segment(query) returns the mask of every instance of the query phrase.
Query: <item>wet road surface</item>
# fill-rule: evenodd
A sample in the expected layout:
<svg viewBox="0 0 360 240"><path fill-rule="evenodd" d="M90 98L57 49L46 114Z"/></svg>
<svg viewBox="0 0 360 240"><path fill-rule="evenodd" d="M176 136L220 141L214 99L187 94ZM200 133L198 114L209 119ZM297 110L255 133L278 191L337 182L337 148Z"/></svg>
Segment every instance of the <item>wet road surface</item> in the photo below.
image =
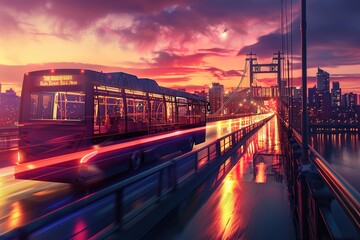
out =
<svg viewBox="0 0 360 240"><path fill-rule="evenodd" d="M25 224L32 220L80 198L87 194L84 192L76 192L70 184L46 182L27 180L18 180L13 178L14 170L13 166L0 168L0 234ZM194 149L199 148L233 131L248 125L257 120L258 117L245 117L240 119L226 120L212 123L208 123L206 129L206 142L199 145L195 145ZM13 151L11 154L0 159L2 162L7 161L14 162ZM151 167L150 165L143 169Z"/></svg>
<svg viewBox="0 0 360 240"><path fill-rule="evenodd" d="M287 196L286 185L283 179L281 152L278 129L276 118L274 118L249 139L246 152L229 172L219 183L220 171L208 179L185 201L147 234L142 238L147 239L295 239L294 229Z"/></svg>

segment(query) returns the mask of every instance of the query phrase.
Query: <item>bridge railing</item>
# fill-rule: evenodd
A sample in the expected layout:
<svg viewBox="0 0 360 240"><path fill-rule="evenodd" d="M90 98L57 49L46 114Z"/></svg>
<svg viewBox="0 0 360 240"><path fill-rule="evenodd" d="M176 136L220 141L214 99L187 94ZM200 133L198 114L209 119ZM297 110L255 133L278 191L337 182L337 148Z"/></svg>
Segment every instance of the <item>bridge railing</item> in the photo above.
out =
<svg viewBox="0 0 360 240"><path fill-rule="evenodd" d="M238 114L222 115L213 115L207 116L207 122L213 122L225 120L238 118L245 117L259 116L265 114L263 113L242 113Z"/></svg>
<svg viewBox="0 0 360 240"><path fill-rule="evenodd" d="M146 215L146 211L153 205L157 203L169 193L176 192L176 189L197 174L203 171L221 158L226 156L234 145L239 144L252 135L252 133L265 124L274 115L272 115L231 133L199 149L188 153L124 180L106 188L82 198L68 205L43 216L24 226L19 227L1 235L0 239L46 239L61 234L62 239L78 238L87 239L95 239L107 235L142 216Z"/></svg>
<svg viewBox="0 0 360 240"><path fill-rule="evenodd" d="M334 170L331 166L314 148L309 145L309 158L316 167L318 171L321 176L325 181L338 201L339 201L346 212L357 226L358 229L360 229L360 196L359 192L355 190L353 186ZM293 135L296 137L297 141L301 144L301 135L295 131L293 131Z"/></svg>
<svg viewBox="0 0 360 240"><path fill-rule="evenodd" d="M302 151L301 146L302 141L299 133L292 129L287 152L289 161L285 164L287 172L287 176L289 185L290 195L293 200L294 208L293 210L300 226L300 239L322 239L326 238L339 239L351 239L360 237L360 196L359 192L355 190L353 186L337 173L325 159L313 148L309 144L308 149L308 163L302 161L301 156ZM335 211L334 200L342 210L340 211ZM347 214L342 217L342 211ZM345 222L344 217L349 220Z"/></svg>
<svg viewBox="0 0 360 240"><path fill-rule="evenodd" d="M2 149L6 149L10 148L15 147L17 146L18 136L18 128L16 127L12 127L10 128L0 128L0 150Z"/></svg>

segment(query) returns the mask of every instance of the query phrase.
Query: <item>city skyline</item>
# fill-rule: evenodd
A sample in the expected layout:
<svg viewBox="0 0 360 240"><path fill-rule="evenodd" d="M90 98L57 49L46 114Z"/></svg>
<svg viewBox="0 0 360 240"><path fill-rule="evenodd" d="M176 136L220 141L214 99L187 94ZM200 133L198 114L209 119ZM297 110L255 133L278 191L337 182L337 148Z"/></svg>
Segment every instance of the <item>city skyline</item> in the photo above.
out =
<svg viewBox="0 0 360 240"><path fill-rule="evenodd" d="M318 67L318 74L317 72L315 76L308 76L309 79L315 78L315 80L312 86L308 86L308 103L310 103L309 100L312 97L310 92L312 88L314 90L318 89L317 76L319 75L319 71L324 72L328 75L327 86L329 93L333 91L334 85L335 83L336 88L340 90L340 97L346 94L350 94L355 93L359 95L356 90L357 89L350 89L347 91L342 91L343 94L341 94L342 87L340 87L340 83L339 81L331 80L331 74ZM221 82L217 81L219 82L213 82L209 85L207 89L203 89L203 91L195 91L193 92L198 94L202 92L209 94L213 85L217 85L221 83ZM299 93L301 96L301 92L298 91L301 89L301 86L295 87L297 86L291 86L293 97L298 98ZM7 91L16 92L13 88L10 87L6 89L2 87L2 83L0 81L0 93L6 93ZM229 93L230 93L237 88L230 86L232 87L224 88L224 93L228 94ZM257 88L260 88L264 87L268 89L271 89L275 87L277 87L273 85L269 86L257 86ZM179 88L175 90L187 91L186 90L185 88ZM359 104L360 100L360 99L356 99L356 104ZM330 92L330 84L331 82L333 89L332 87ZM16 94L17 96L21 96L21 94ZM242 88L241 87L240 91L244 89ZM294 90L299 90L297 91Z"/></svg>
<svg viewBox="0 0 360 240"><path fill-rule="evenodd" d="M146 1L109 1L105 3L94 1L90 3L50 1L44 3L30 0L25 3L21 1L4 1L0 9L2 15L0 19L1 33L3 37L0 41L0 81L4 87L13 88L19 95L23 73L34 70L58 68L81 68L102 71L121 71L154 79L161 85L189 90L206 90L212 82L219 82L227 88L236 86L244 71L245 54L251 52L256 53L260 63L270 62L273 53L281 49L281 32L292 31L293 46L294 60L294 85L300 86L300 58L299 1L292 1L293 6L292 19L290 12L290 1L285 1L288 5L284 12L289 25L281 29L281 8L280 1L276 2L251 1L251 3L239 1L214 1L210 3L201 1L154 1L150 4ZM318 66L331 74L331 81L339 81L345 92L360 92L360 72L359 68L360 52L358 45L360 36L359 21L360 4L357 0L347 1L346 5L339 0L330 0L326 4L308 0L308 88L315 83L315 76ZM270 74L256 80L259 86L270 86L275 84L275 77ZM248 80L243 83L248 84Z"/></svg>

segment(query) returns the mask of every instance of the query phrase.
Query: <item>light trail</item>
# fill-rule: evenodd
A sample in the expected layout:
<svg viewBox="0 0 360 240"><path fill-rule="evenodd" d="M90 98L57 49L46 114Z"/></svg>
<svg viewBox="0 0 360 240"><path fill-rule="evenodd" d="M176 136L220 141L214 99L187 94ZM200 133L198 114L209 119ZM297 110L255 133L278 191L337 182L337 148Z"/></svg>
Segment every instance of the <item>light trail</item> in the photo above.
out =
<svg viewBox="0 0 360 240"><path fill-rule="evenodd" d="M193 129L182 130L148 137L140 137L142 138L119 143L106 146L102 146L96 145L91 148L73 153L66 154L59 156L52 157L30 162L26 163L20 163L15 169L15 173L20 173L37 168L46 167L61 163L77 160L80 161L85 156L90 155L96 150L98 155L104 154L108 152L114 151L118 151L122 149L126 149L137 146L147 143L152 142L157 142L187 134L198 131L207 130L214 127L219 128L219 125L223 126L224 125L228 128L228 132L231 132L231 126L229 129L229 123L236 123L241 121L239 119L235 120L231 119L229 120L217 122L208 126L201 127ZM263 118L265 118L269 115L264 113ZM260 116L255 116L257 121ZM248 126L251 122L250 120ZM243 126L246 127L247 125Z"/></svg>

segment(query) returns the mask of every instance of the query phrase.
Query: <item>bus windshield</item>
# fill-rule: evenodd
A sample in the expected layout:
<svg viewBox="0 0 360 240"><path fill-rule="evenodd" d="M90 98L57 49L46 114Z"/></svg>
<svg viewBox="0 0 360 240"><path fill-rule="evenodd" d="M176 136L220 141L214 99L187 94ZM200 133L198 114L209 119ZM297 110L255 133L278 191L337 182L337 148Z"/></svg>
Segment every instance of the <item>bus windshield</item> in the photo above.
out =
<svg viewBox="0 0 360 240"><path fill-rule="evenodd" d="M31 94L31 98L29 118L31 120L83 120L85 117L85 94L82 92L35 92Z"/></svg>

